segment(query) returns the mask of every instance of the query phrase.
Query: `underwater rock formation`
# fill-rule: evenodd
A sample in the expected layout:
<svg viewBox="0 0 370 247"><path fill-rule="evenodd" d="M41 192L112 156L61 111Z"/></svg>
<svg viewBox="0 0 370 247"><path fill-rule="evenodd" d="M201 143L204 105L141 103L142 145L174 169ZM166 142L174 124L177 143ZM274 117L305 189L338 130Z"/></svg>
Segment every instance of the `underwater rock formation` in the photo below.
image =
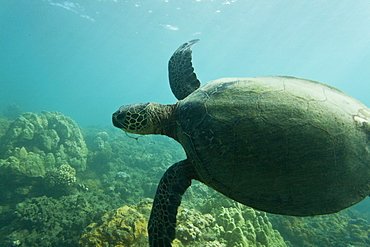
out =
<svg viewBox="0 0 370 247"><path fill-rule="evenodd" d="M306 247L310 247L315 246L319 247L324 246L344 246L348 247L352 246L361 247L365 247L370 246L370 225L368 221L364 219L362 215L351 209L348 209L335 214L302 218L298 217L272 215L270 218L274 225L285 239L289 240L293 246Z"/></svg>
<svg viewBox="0 0 370 247"><path fill-rule="evenodd" d="M159 136L128 136L123 132L112 128L104 131L100 129L95 130L90 128L89 131L84 131L85 138L89 152L88 157L89 171L93 172L100 181L102 189L110 195L120 197L126 201L128 206L139 203L142 198L150 197L154 197L158 182L163 174L170 165L180 160L186 158L184 152L174 140L169 140Z"/></svg>
<svg viewBox="0 0 370 247"><path fill-rule="evenodd" d="M1 116L0 117L0 141L1 139L1 138L6 132L9 126L12 121L8 118Z"/></svg>
<svg viewBox="0 0 370 247"><path fill-rule="evenodd" d="M6 133L1 140L1 155L3 159L16 155L18 149L23 149L28 153L32 153L39 156L41 159L45 159L57 167L66 163L70 165L78 171L84 171L86 167L87 148L81 132L77 124L71 119L57 112L42 112L41 114L25 113L18 117L9 127Z"/></svg>
<svg viewBox="0 0 370 247"><path fill-rule="evenodd" d="M115 247L148 246L148 234L147 230L148 218L151 207L151 201L143 200L136 206L124 206L117 209L112 213L105 214L102 218L103 223L100 225L97 223L91 223L86 229L88 232L81 237L79 244L84 247L96 247L113 246Z"/></svg>
<svg viewBox="0 0 370 247"><path fill-rule="evenodd" d="M27 113L23 114L14 120L9 126L5 134L1 137L0 148L0 195L4 200L0 204L6 202L7 200L18 201L22 200L35 186L40 183L47 172L60 167L68 165L79 171L84 171L86 168L87 155L88 151L82 134L77 124L70 118L56 112L42 112L41 114Z"/></svg>
<svg viewBox="0 0 370 247"><path fill-rule="evenodd" d="M182 245L187 246L226 246L218 241L224 242L222 238L220 238L221 233L220 228L216 225L214 217L210 214L203 214L198 211L194 209L189 209L180 207L177 217L176 238Z"/></svg>
<svg viewBox="0 0 370 247"><path fill-rule="evenodd" d="M1 214L0 220L3 224L0 233L0 246L5 247L12 247L16 246L29 247L66 246L73 247L77 247L79 238L83 233L83 229L92 222L98 220L106 211L111 210L123 202L108 197L88 192L65 196L56 199L45 196L28 199L20 203L16 204L15 208ZM4 219L7 214L8 219ZM19 243L19 245L14 244Z"/></svg>
<svg viewBox="0 0 370 247"><path fill-rule="evenodd" d="M208 222L209 226L205 229L201 229L202 226L199 227L203 233L206 233L204 239L218 240L219 242L225 244L221 246L231 247L238 246L242 247L253 246L264 246L283 247L287 246L283 238L277 230L272 225L267 217L266 213L255 210L226 198L220 195L216 195L215 198L209 199L199 208L203 216L197 219L202 219L201 224ZM208 232L210 228L212 232ZM194 247L198 245L190 245ZM212 222L211 218L215 219Z"/></svg>
<svg viewBox="0 0 370 247"><path fill-rule="evenodd" d="M47 149L39 143L40 138L26 139L21 142L20 135L14 135L16 141L11 142L9 136L5 138L11 131L9 125L16 127L15 123L5 119L4 124L0 124L0 139L8 141L0 143L6 150L1 149L0 172L0 247L62 246L77 247L79 241L81 246L143 246L147 247L147 222L150 212L152 200L139 201L146 197L153 197L159 180L168 166L186 157L182 150L174 141L159 137L129 137L117 130L92 127L83 131L89 150L87 169L82 173L58 154L59 147ZM370 246L370 224L360 216L349 210L333 215L304 218L276 216L257 211L230 200L201 183L195 181L184 195L184 199L177 216L178 222L173 247L193 247L290 246L304 247L341 246L352 246L361 247ZM49 119L54 113L21 115L36 119ZM85 190L75 188L83 183ZM59 139L64 135L56 129ZM73 194L65 193L73 187ZM65 118L60 114L56 114L61 120ZM33 131L38 134L43 131Z"/></svg>
<svg viewBox="0 0 370 247"><path fill-rule="evenodd" d="M105 143L108 141L109 137L108 133L106 132L98 132L96 135L96 139L94 141L94 149L97 150L103 150L105 147Z"/></svg>
<svg viewBox="0 0 370 247"><path fill-rule="evenodd" d="M8 105L7 106L3 112L3 116L4 116L10 119L14 119L16 118L23 113L22 107L21 106L14 103Z"/></svg>
<svg viewBox="0 0 370 247"><path fill-rule="evenodd" d="M63 164L59 168L55 168L47 172L44 178L45 189L45 193L53 197L57 197L62 195L66 195L72 192L73 189L76 182L76 170L72 167L67 164Z"/></svg>
<svg viewBox="0 0 370 247"><path fill-rule="evenodd" d="M63 187L61 188L67 187L73 185L76 181L76 176L75 178L76 173L75 169L67 164L63 164L65 165L61 165L58 169L54 169L47 172L45 176L45 182L48 186L53 187L59 187L57 188Z"/></svg>
<svg viewBox="0 0 370 247"><path fill-rule="evenodd" d="M274 230L265 213L262 213L236 203L226 201L227 207L221 206L208 211L211 213L202 213L195 209L180 208L177 217L176 238L173 243L173 246L181 246L192 247L203 246L226 247L245 247L249 246L266 247L285 247L287 246L277 230ZM116 247L133 246L148 246L147 222L150 214L152 200L143 200L136 206L124 206L102 217L102 223L91 223L86 229L87 233L83 235L80 241L80 245L86 247L95 247L112 246ZM207 202L207 206L215 202Z"/></svg>

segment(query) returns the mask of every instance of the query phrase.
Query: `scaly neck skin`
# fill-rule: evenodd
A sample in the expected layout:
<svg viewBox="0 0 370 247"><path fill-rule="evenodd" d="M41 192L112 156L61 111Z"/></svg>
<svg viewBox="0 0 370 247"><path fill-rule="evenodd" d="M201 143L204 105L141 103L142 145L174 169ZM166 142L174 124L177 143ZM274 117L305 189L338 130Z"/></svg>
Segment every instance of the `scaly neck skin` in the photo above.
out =
<svg viewBox="0 0 370 247"><path fill-rule="evenodd" d="M168 136L176 140L177 140L176 135L175 127L176 125L175 115L176 109L178 104L164 105L163 105L156 103L151 103L152 108L150 112L150 118L153 124L154 127L155 125L155 130L153 134L159 134Z"/></svg>

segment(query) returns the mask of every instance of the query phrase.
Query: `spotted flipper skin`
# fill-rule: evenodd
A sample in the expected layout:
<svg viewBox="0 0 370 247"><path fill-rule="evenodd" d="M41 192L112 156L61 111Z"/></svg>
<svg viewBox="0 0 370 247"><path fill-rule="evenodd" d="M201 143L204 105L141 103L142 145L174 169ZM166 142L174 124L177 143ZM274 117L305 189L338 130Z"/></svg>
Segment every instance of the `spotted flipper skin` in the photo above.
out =
<svg viewBox="0 0 370 247"><path fill-rule="evenodd" d="M175 238L175 231L177 210L182 200L182 196L186 190L191 184L191 179L194 178L194 167L186 160L174 164L164 174L158 186L154 200L148 226L149 240L150 247L171 247L171 243Z"/></svg>
<svg viewBox="0 0 370 247"><path fill-rule="evenodd" d="M176 50L169 61L168 68L169 72L169 76L170 86L173 93L178 100L182 100L195 90L200 87L200 82L197 78L196 74L192 65L192 52L191 47L195 44L200 40L196 39L183 44Z"/></svg>

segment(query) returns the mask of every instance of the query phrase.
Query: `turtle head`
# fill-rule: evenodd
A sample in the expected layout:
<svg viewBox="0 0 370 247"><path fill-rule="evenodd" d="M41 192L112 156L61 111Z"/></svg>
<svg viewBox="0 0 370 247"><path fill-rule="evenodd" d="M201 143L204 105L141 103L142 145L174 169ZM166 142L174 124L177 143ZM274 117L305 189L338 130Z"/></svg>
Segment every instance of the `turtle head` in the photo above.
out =
<svg viewBox="0 0 370 247"><path fill-rule="evenodd" d="M118 111L115 112L112 117L112 121L114 126L123 130L130 133L141 134L148 134L153 128L151 121L150 121L148 112L150 107L148 107L150 103L140 103L138 104L134 104L121 106Z"/></svg>
<svg viewBox="0 0 370 247"><path fill-rule="evenodd" d="M144 134L162 134L169 135L170 130L169 121L170 116L172 116L172 110L174 105L163 105L156 103L148 102L150 103L144 103L125 105L120 107L119 110L114 113L112 117L112 121L114 126L123 130L130 133L146 135Z"/></svg>

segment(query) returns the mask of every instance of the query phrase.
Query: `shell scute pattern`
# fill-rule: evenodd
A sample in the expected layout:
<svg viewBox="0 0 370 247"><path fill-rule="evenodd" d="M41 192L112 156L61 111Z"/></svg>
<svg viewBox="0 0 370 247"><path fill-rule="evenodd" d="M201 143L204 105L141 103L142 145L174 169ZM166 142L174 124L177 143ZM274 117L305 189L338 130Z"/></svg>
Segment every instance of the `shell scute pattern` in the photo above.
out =
<svg viewBox="0 0 370 247"><path fill-rule="evenodd" d="M261 77L259 78L226 78L207 83L180 102L179 107L181 114L176 118L181 130L178 134L180 143L184 146L187 155L195 166L202 181L232 199L268 212L298 215L312 215L312 212L329 213L338 211L338 205L351 204L351 200L355 201L362 197L345 198L349 193L347 186L355 181L354 185L358 191L368 191L365 186L369 171L366 167L350 168L349 163L359 164L370 159L360 160L367 156L363 148L353 145L353 139L362 139L363 132L356 131L356 123L350 113L357 113L361 105L356 105L356 101L350 101L351 105L341 108L348 96L319 83L301 79L274 77ZM355 174L367 174L359 179ZM323 85L315 90L317 94L313 94L313 88ZM320 198L321 202L316 202L314 198ZM306 212L307 204L311 207ZM333 164L336 168L332 168L329 164ZM333 99L334 95L340 99ZM272 188L278 188L275 192ZM357 173L352 171L358 169Z"/></svg>

